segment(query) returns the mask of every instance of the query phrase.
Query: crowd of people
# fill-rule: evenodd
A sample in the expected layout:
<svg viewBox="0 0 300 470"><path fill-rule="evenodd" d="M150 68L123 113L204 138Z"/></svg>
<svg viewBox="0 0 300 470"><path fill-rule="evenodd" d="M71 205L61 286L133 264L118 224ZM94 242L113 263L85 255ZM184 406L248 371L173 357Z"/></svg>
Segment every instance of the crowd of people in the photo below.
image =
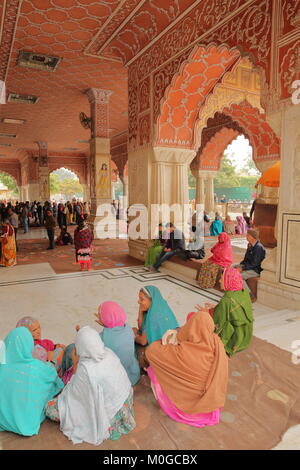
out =
<svg viewBox="0 0 300 470"><path fill-rule="evenodd" d="M242 216L237 216L235 220L232 220L229 214L223 220L221 215L216 211L214 220L210 222L210 221L206 214L205 227L205 235L218 236L221 232L225 232L229 235L242 235L246 234L248 230L253 226L253 222L251 218L244 211Z"/></svg>
<svg viewBox="0 0 300 470"><path fill-rule="evenodd" d="M240 271L244 282L244 289L249 291L249 287L246 281L251 278L255 278L259 277L262 270L261 265L266 255L266 251L259 239L259 231L251 227L250 219L244 213L244 217L237 217L237 222L244 228L248 245L243 261L238 265L233 265L233 254L230 236L231 233L225 230L226 219L224 223L217 212L215 219L212 223L214 234L218 236L218 241L211 249L212 256L199 265L198 275L197 279L201 288L206 289L216 287L219 285L222 274L225 268L234 267ZM189 239L187 244L183 233L179 230L171 223L167 223L165 227L159 223L157 238L153 240L151 246L148 248L145 261L145 267L151 271L160 272L159 268L165 262L176 256L186 261L189 259L205 259L204 238L200 235L204 233L198 230L192 221L191 233L194 234L194 238ZM250 291L252 301L256 302L256 294ZM208 216L204 212L204 224L209 222Z"/></svg>
<svg viewBox="0 0 300 470"><path fill-rule="evenodd" d="M73 244L73 239L71 235L68 231L68 225L78 225L74 232L74 240L76 257L76 261L80 264L82 270L86 265L90 270L91 266L91 245L93 238L93 232L88 228L87 220L90 213L90 207L88 202L83 203L78 200L73 202L59 203L46 201L43 205L38 201L22 203L16 202L15 206L11 203L0 203L1 254L0 261L0 266L5 267L10 267L16 265L16 254L18 250L17 237L18 229L23 228L26 234L29 230L29 225L46 228L49 241L48 251L54 249L55 243L59 246ZM60 228L60 233L55 242L55 230L57 226Z"/></svg>
<svg viewBox="0 0 300 470"><path fill-rule="evenodd" d="M74 343L68 345L56 344L51 340L43 338L41 326L38 320L28 316L20 319L4 340L6 357L0 365L0 429L26 436L38 434L42 423L46 417L58 423L62 432L75 444L82 442L99 445L106 439L115 440L135 429L134 398L134 386L139 383L142 375L148 375L157 403L172 420L196 427L212 426L219 423L221 409L225 406L228 378L228 358L250 346L253 329L252 305L248 292L244 288L241 274L237 268L227 267L222 274L223 296L218 304L196 305L194 311L188 314L184 325L180 326L174 312L157 287L148 285L138 291L138 305L137 326L132 328L128 323L126 314L122 306L112 301L100 303L95 321L102 327L101 333L89 326L74 325L76 330Z"/></svg>

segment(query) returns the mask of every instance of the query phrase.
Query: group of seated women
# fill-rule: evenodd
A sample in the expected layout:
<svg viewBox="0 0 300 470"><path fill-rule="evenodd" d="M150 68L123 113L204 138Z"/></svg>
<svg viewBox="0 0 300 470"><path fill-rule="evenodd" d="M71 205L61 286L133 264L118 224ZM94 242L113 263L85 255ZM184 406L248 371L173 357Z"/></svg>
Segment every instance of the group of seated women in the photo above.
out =
<svg viewBox="0 0 300 470"><path fill-rule="evenodd" d="M251 220L244 211L243 216L237 216L235 221L231 219L230 215L226 216L224 222L221 216L217 211L215 214L215 220L211 223L210 228L210 236L217 236L223 231L229 235L242 235L246 234L251 225Z"/></svg>
<svg viewBox="0 0 300 470"><path fill-rule="evenodd" d="M140 290L138 301L139 307L137 327L131 328L128 323L124 309L115 302L104 302L99 307L95 321L104 328L100 334L93 328L76 326L75 343L67 346L43 339L39 322L31 317L23 317L5 338L5 357L0 358L0 431L9 431L26 436L37 434L43 421L46 417L60 424L60 429L74 444L84 442L98 445L106 439L116 440L136 427L134 412L133 386L139 382L141 374L148 374L154 395L160 407L173 420L196 427L211 426L219 423L220 413L225 404L228 378L228 358L247 347L251 341L253 324L252 305L248 293L244 291L240 273L235 268L226 268L222 277L222 283L225 293L218 305L196 306L196 311L189 314L184 325L180 327L171 308L156 286L146 286Z"/></svg>

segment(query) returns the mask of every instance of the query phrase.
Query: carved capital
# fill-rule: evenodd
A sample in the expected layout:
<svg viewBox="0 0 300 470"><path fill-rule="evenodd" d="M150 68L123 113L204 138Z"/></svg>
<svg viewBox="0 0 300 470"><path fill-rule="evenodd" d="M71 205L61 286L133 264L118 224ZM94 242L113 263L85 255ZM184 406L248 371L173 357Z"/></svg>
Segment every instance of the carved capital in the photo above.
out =
<svg viewBox="0 0 300 470"><path fill-rule="evenodd" d="M109 99L112 93L114 93L110 90L107 90L95 88L90 88L92 89L87 90L86 94L87 94L89 102L91 103L102 104L106 105L109 103Z"/></svg>

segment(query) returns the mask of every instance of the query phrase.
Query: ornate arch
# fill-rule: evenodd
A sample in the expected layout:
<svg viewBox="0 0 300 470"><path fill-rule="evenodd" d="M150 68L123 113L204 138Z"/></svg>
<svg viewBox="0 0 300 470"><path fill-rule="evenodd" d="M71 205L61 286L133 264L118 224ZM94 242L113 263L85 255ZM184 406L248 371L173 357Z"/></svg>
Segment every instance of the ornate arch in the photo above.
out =
<svg viewBox="0 0 300 470"><path fill-rule="evenodd" d="M199 108L204 101L206 97L214 88L216 84L220 81L227 71L231 69L240 57L240 51L236 48L229 49L227 46L217 46L213 44L209 46L198 46L194 48L189 57L181 66L179 71L173 78L170 86L166 89L165 96L161 103L161 110L157 125L156 145L189 148L193 147L193 139L195 123L198 115Z"/></svg>
<svg viewBox="0 0 300 470"><path fill-rule="evenodd" d="M280 160L280 141L275 133L266 120L265 114L260 113L258 109L251 106L251 104L246 100L238 105L234 104L229 107L224 107L223 112L224 114L231 117L235 121L244 129L247 136L248 137L253 148L253 159L257 162L271 160L269 161Z"/></svg>
<svg viewBox="0 0 300 470"><path fill-rule="evenodd" d="M207 126L202 130L201 137L201 143L196 157L192 163L194 169L218 170L223 153L229 144L239 135L244 135L248 138L253 150L253 159L257 166L262 161L272 161L280 159L280 143L279 139L266 121L264 114L260 113L258 109L253 107L246 101L226 107L220 112L215 113L214 117L208 119Z"/></svg>
<svg viewBox="0 0 300 470"><path fill-rule="evenodd" d="M52 165L50 162L49 167L49 175L55 171L60 169L64 169L70 171L76 175L78 177L80 184L85 184L85 181L81 181L84 179L83 177L77 169L73 168L73 166L71 165L64 165L52 163Z"/></svg>
<svg viewBox="0 0 300 470"><path fill-rule="evenodd" d="M20 186L18 179L17 178L17 176L13 175L13 172L11 172L8 170L7 169L3 170L0 164L0 173L2 173L12 178L15 182L18 189L20 189L21 184Z"/></svg>
<svg viewBox="0 0 300 470"><path fill-rule="evenodd" d="M229 107L234 104L239 104L245 100L249 102L253 107L258 109L261 113L265 113L261 103L262 88L265 82L265 72L260 66L256 67L249 56L245 56L235 63L231 70L226 73L220 82L217 83L213 91L205 99L204 104L200 107L197 120L195 125L194 140L194 148L197 149L201 146L201 138L203 129L208 126L208 120L215 116L215 112L221 112L225 107ZM243 69L246 63L248 70Z"/></svg>

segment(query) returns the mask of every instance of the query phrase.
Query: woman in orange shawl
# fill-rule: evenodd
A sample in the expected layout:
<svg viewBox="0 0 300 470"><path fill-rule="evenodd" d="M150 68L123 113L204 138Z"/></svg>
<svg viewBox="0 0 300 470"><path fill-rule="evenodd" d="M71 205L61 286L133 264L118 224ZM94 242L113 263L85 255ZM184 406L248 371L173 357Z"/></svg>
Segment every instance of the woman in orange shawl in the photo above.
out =
<svg viewBox="0 0 300 470"><path fill-rule="evenodd" d="M0 238L1 242L1 251L0 266L9 267L16 265L16 246L14 228L11 226L7 217L5 217L2 225L2 229Z"/></svg>
<svg viewBox="0 0 300 470"><path fill-rule="evenodd" d="M160 340L153 343L146 349L146 356L150 366L147 371L152 383L152 388L159 404L165 413L176 421L197 427L211 426L219 423L220 415L220 409L225 405L228 377L228 360L221 340L214 332L215 327L212 319L207 312L198 312L188 318L186 323L179 331L176 339L172 338L172 344L161 344Z"/></svg>

